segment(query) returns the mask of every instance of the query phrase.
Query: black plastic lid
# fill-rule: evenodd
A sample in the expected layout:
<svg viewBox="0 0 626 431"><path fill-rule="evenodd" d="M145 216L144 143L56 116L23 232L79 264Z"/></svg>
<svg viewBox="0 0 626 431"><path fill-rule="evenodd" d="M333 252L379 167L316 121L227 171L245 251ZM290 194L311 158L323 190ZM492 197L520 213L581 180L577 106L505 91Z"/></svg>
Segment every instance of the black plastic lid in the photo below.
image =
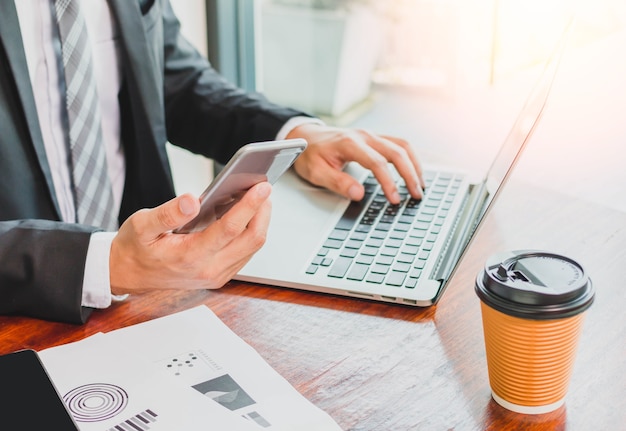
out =
<svg viewBox="0 0 626 431"><path fill-rule="evenodd" d="M508 315L539 320L569 317L585 311L593 302L595 293L591 281L581 265L568 257L543 251L524 250L496 254L488 259L484 269L479 274L476 281L475 291L481 300L491 307Z"/></svg>

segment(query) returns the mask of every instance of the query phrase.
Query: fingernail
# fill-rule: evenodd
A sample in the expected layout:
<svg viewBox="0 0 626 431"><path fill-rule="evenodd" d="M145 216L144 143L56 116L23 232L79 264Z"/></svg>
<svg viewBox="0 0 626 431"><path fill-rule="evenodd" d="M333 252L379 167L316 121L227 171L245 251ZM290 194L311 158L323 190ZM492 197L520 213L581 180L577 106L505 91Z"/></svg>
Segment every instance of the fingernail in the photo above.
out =
<svg viewBox="0 0 626 431"><path fill-rule="evenodd" d="M362 198L362 194L361 189L358 185L355 184L350 187L348 191L348 195L351 200L359 200Z"/></svg>
<svg viewBox="0 0 626 431"><path fill-rule="evenodd" d="M272 188L270 184L268 183L264 183L257 187L257 196L262 199L266 199L270 195Z"/></svg>
<svg viewBox="0 0 626 431"><path fill-rule="evenodd" d="M192 202L190 198L186 197L184 197L179 200L179 208L182 214L186 215L190 215L194 213L195 209L194 203Z"/></svg>
<svg viewBox="0 0 626 431"><path fill-rule="evenodd" d="M396 191L394 191L391 195L391 201L395 203L401 202L400 201L401 199L399 193Z"/></svg>

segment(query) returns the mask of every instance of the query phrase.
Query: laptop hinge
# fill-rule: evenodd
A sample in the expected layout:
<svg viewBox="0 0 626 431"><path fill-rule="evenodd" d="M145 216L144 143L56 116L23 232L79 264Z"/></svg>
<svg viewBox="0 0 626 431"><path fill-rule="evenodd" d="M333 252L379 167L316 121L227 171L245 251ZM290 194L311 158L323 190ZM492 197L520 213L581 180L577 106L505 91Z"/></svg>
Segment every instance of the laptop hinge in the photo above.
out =
<svg viewBox="0 0 626 431"><path fill-rule="evenodd" d="M454 230L440 264L435 273L433 279L442 281L442 285L446 283L476 229L482 215L488 195L486 184L483 182L471 188L468 198L468 203L460 215L457 222L457 226Z"/></svg>

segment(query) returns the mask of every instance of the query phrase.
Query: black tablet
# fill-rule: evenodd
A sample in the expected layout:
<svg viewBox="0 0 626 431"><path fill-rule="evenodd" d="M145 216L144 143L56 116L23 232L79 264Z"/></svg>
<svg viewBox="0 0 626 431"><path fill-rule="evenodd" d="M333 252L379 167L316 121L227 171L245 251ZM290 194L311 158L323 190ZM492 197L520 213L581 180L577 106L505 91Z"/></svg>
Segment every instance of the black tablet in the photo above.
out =
<svg viewBox="0 0 626 431"><path fill-rule="evenodd" d="M77 426L47 373L36 352L32 350L23 350L0 356L0 430L42 430L69 431L78 430Z"/></svg>

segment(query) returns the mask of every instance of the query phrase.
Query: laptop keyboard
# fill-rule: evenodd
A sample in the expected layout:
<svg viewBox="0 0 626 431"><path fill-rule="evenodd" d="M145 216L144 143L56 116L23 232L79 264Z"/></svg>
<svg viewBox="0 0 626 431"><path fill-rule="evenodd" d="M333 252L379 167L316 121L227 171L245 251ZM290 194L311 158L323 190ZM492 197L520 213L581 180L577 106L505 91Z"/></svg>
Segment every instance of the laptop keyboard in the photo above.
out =
<svg viewBox="0 0 626 431"><path fill-rule="evenodd" d="M423 200L417 200L411 197L402 179L398 175L396 181L401 200L400 204L394 205L389 203L375 177L371 175L364 181L365 195L360 202L351 202L323 245L306 270L307 274L325 273L328 277L393 286L401 286L412 289L416 286L461 184L462 178L459 174L426 172L425 176L426 188Z"/></svg>

